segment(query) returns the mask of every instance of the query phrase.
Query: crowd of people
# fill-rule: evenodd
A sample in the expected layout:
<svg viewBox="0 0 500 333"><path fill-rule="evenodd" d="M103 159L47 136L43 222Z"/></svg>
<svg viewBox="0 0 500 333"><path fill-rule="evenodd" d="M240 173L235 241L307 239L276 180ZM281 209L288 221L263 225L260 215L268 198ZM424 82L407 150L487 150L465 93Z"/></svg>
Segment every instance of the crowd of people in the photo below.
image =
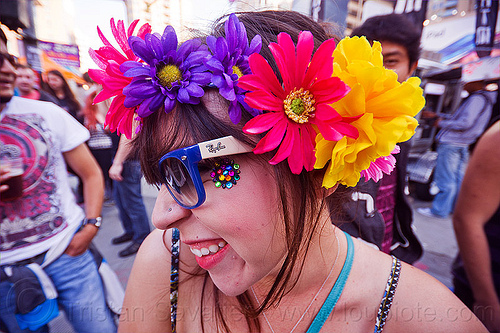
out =
<svg viewBox="0 0 500 333"><path fill-rule="evenodd" d="M62 308L76 332L228 332L415 332L500 332L500 286L498 245L500 237L499 121L491 121L496 93L486 92L484 82L470 82L463 87L471 94L451 116L424 111L420 116L435 119L438 159L434 179L439 191L430 208L418 210L421 215L441 218L451 216L460 251L452 267L454 292L412 265L423 256L423 247L414 232L413 211L405 192L408 156L419 113L425 104L419 78L414 76L420 54L420 30L404 15L393 14L371 17L344 39L331 34L329 27L293 11L254 11L224 16L216 21L210 34L179 43L175 30L169 25L161 35L152 33L147 23L134 34L137 20L126 30L122 22L110 21L119 50L109 45L92 52L99 67L84 76L90 88L80 100L63 74L55 69L41 75L8 54L6 37L0 29L0 274L0 332L48 332L48 324ZM113 272L102 267L103 258L92 242L102 223L102 207L105 202L116 206L124 233L109 240L110 244L131 243L117 254L121 257L136 255L124 298L111 301ZM141 177L160 188L150 222L141 193ZM14 176L7 160L23 159L21 192L10 198ZM73 189L68 178L75 175L79 186ZM133 316L135 309L142 309L140 319ZM461 316L449 317L450 309Z"/></svg>

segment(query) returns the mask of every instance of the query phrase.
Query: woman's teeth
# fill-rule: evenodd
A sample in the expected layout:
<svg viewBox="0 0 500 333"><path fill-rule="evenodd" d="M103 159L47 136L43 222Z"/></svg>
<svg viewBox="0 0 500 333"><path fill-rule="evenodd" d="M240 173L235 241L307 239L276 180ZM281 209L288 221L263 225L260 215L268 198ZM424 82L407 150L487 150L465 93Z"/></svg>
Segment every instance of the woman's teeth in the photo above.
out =
<svg viewBox="0 0 500 333"><path fill-rule="evenodd" d="M225 241L222 241L217 244L210 245L208 248L204 248L196 249L190 247L191 252L196 256L199 257L205 256L211 254L215 254L227 244Z"/></svg>

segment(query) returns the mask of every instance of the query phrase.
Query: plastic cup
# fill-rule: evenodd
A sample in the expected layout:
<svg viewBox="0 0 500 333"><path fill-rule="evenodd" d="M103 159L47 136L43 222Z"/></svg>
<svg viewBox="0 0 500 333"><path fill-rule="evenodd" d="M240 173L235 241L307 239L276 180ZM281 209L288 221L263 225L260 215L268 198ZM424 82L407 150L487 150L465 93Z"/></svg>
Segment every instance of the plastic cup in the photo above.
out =
<svg viewBox="0 0 500 333"><path fill-rule="evenodd" d="M22 196L23 192L23 180L24 166L22 158L16 158L2 157L0 160L0 166L2 170L7 169L9 170L8 179L0 183L0 185L8 185L8 189L0 193L0 201L12 201L18 199Z"/></svg>

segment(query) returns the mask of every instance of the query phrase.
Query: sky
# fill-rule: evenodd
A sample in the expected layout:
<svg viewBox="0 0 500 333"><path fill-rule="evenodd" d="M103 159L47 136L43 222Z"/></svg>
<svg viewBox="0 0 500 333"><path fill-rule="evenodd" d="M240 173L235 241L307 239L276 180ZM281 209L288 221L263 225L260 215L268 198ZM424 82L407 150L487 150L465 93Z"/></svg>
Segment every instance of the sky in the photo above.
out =
<svg viewBox="0 0 500 333"><path fill-rule="evenodd" d="M81 70L85 71L89 68L97 68L88 54L89 47L96 49L103 45L97 33L97 26L99 26L106 37L110 42L114 41L110 28L110 18L113 17L116 21L120 19L125 20L125 26L128 27L128 24L125 4L120 0L72 0L73 9L75 14L75 33L79 41L80 53Z"/></svg>
<svg viewBox="0 0 500 333"><path fill-rule="evenodd" d="M121 19L125 20L125 26L128 27L127 15L126 8L122 0L73 0L64 2L68 12L74 13L75 22L74 26L80 52L81 71L84 72L89 68L97 68L88 54L89 47L95 49L101 47L102 43L98 36L96 27L99 26L108 40L112 43L114 42L110 28L110 18ZM227 0L185 0L183 3L185 13L185 17L189 22L183 22L189 24L190 28L200 29L205 28L216 18L229 11L231 6L227 5Z"/></svg>

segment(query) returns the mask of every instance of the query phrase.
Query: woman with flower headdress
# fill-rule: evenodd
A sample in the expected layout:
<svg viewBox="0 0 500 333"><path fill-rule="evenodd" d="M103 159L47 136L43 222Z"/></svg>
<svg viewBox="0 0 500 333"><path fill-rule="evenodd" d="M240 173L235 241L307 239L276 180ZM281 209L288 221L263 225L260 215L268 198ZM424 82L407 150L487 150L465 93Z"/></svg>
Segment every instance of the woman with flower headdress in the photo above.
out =
<svg viewBox="0 0 500 333"><path fill-rule="evenodd" d="M213 35L179 44L173 27L167 27L163 33L128 38L128 43L117 40L126 56L108 58L110 45L97 51L99 68L93 74L103 85L102 97L116 97L106 120L111 127L133 136L147 182L160 186L152 220L157 229L146 239L138 253L127 287L120 328L124 332L368 332L424 331L429 332L486 332L478 320L447 288L426 274L351 238L331 223L330 200L341 204L348 193L344 185L355 186L363 170L367 176L389 171L394 165L392 155L398 142L406 141L413 133L417 124L414 117L424 103L418 79L398 83L396 74L383 68L379 45L372 46L363 38L347 38L336 44L321 25L298 13L267 11L229 15L215 26ZM135 118L139 124L136 129L132 125Z"/></svg>

